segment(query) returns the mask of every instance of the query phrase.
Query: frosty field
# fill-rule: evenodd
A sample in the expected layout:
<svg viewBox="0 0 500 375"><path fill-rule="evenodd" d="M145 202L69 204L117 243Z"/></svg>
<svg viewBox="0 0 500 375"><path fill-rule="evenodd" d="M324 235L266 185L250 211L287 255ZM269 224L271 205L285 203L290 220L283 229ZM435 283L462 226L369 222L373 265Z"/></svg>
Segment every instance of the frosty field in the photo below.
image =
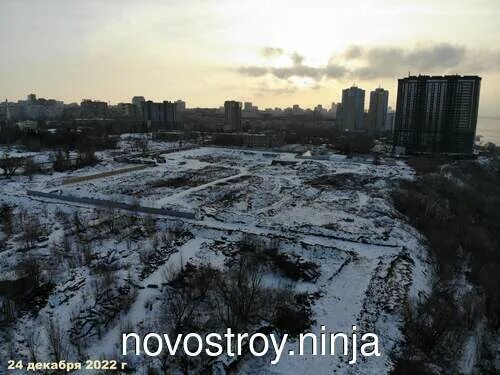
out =
<svg viewBox="0 0 500 375"><path fill-rule="evenodd" d="M26 276L22 261L26 256L43 261L40 277L50 282L44 297L32 304L20 301L22 313L10 322L0 338L0 358L9 358L13 346L19 357L29 358L36 338L36 354L41 358L54 356L47 318L56 319L60 332L69 332L64 354L67 358L115 358L120 360L120 334L126 329L148 332L163 332L165 293L180 270L204 266L230 271L241 250L238 244L248 240L265 251L273 251L272 259L285 259L288 269L267 265L262 282L268 287L285 287L309 296L312 322L310 331L318 333L322 324L330 331L350 332L352 326L379 334L382 354L350 365L343 356L284 356L277 365L270 367L268 358L237 358L238 373L311 374L327 373L368 374L389 372L392 366L390 355L401 339L402 312L405 304L414 302L429 284L425 248L419 235L391 205L390 191L400 179L413 179L413 170L402 162L373 164L333 155L323 160L299 157L292 153L262 152L222 148L197 148L164 155L165 162L136 171L64 185L65 174L37 175L32 182L23 176L1 181L0 202L15 206L15 212L38 218L42 228L39 237L27 244L21 224L0 250L0 288ZM96 198L160 208L170 208L197 213L199 219L185 220L164 216L155 217L27 196L27 188L74 197ZM112 161L104 152L102 164L71 173L71 177L90 175L128 166ZM138 374L158 365L139 358L125 357ZM201 321L207 320L201 308L197 313Z"/></svg>

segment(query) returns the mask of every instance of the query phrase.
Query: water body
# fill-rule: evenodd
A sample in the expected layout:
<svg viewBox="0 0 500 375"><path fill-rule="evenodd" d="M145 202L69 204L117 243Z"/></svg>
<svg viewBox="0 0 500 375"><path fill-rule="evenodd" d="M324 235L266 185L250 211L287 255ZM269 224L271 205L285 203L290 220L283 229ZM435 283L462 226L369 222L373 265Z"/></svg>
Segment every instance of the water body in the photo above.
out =
<svg viewBox="0 0 500 375"><path fill-rule="evenodd" d="M483 144L489 142L495 143L498 146L500 146L500 117L479 117L476 132L477 136L481 135L482 136L481 140Z"/></svg>

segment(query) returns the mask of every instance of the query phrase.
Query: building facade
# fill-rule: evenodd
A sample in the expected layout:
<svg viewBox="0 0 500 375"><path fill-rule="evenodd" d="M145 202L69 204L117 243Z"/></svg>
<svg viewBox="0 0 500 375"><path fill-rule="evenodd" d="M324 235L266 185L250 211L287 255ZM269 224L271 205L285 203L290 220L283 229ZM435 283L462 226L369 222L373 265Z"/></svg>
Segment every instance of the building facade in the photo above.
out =
<svg viewBox="0 0 500 375"><path fill-rule="evenodd" d="M386 122L387 115L388 103L389 92L381 88L378 88L370 93L370 100L368 116L368 127L370 131L375 132L384 131Z"/></svg>
<svg viewBox="0 0 500 375"><path fill-rule="evenodd" d="M81 117L85 119L101 119L107 117L108 105L106 102L98 101L93 101L88 99L84 99L81 103L80 107L81 111Z"/></svg>
<svg viewBox="0 0 500 375"><path fill-rule="evenodd" d="M139 108L142 107L142 103L145 102L145 98L142 96L134 96L132 99L131 103L137 107Z"/></svg>
<svg viewBox="0 0 500 375"><path fill-rule="evenodd" d="M138 119L141 117L139 116L140 112L137 106L131 103L119 103L115 106L110 106L110 108L108 108L112 114L110 117L114 118L123 119Z"/></svg>
<svg viewBox="0 0 500 375"><path fill-rule="evenodd" d="M186 102L180 99L175 102L177 107L176 108L177 112L182 112L186 111Z"/></svg>
<svg viewBox="0 0 500 375"><path fill-rule="evenodd" d="M169 101L164 101L160 103L156 103L151 101L146 101L142 103L142 113L145 123L149 126L153 125L171 127L175 125L177 121L177 104Z"/></svg>
<svg viewBox="0 0 500 375"><path fill-rule="evenodd" d="M391 132L393 132L394 128L395 118L395 113L393 110L389 109L387 113L386 118L384 129L384 131Z"/></svg>
<svg viewBox="0 0 500 375"><path fill-rule="evenodd" d="M224 106L224 131L229 132L240 132L241 130L242 106L241 102L235 101L225 101Z"/></svg>
<svg viewBox="0 0 500 375"><path fill-rule="evenodd" d="M252 102L244 102L243 110L247 112L251 112L253 109L253 107Z"/></svg>
<svg viewBox="0 0 500 375"><path fill-rule="evenodd" d="M398 90L394 136L394 145L401 148L406 152L433 152L468 154L472 153L474 143L477 121L481 78L477 76L412 76L398 80Z"/></svg>
<svg viewBox="0 0 500 375"><path fill-rule="evenodd" d="M64 102L53 99L37 98L35 94L29 94L26 100L20 100L14 105L9 104L8 106L11 118L30 120L52 120L61 117L64 107Z"/></svg>
<svg viewBox="0 0 500 375"><path fill-rule="evenodd" d="M357 87L354 86L350 88L344 89L342 93L342 101L338 111L337 112L337 121L341 129L346 130L363 130L364 105L365 97L365 91Z"/></svg>

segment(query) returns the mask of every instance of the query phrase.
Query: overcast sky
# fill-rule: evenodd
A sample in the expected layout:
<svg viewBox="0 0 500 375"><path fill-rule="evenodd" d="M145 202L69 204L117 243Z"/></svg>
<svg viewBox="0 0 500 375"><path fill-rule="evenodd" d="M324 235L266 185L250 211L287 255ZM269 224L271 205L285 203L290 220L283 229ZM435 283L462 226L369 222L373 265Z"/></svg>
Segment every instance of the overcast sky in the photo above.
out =
<svg viewBox="0 0 500 375"><path fill-rule="evenodd" d="M390 90L390 104L394 105L397 78L409 74L477 74L483 77L480 109L481 115L500 115L500 0L494 0L347 0L269 1L189 0L89 0L0 0L0 97L17 100L32 92L39 96L79 102L83 98L101 99L113 103L130 100L136 94L155 100L185 99L189 106L221 106L226 99L249 100L262 107L301 105L307 107L340 101L341 89L355 84L368 91L380 86Z"/></svg>

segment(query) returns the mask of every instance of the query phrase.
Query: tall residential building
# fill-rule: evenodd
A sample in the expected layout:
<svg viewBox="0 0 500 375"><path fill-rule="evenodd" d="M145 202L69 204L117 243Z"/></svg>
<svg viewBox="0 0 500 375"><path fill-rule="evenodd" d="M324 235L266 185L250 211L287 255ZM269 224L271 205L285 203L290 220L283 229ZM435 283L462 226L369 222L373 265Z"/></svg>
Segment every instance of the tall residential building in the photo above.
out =
<svg viewBox="0 0 500 375"><path fill-rule="evenodd" d="M23 119L36 120L55 119L60 117L64 108L64 104L62 101L58 101L54 99L37 98L35 94L30 94L27 96L27 100L23 101L22 100L18 101L19 108L21 112L20 115Z"/></svg>
<svg viewBox="0 0 500 375"><path fill-rule="evenodd" d="M336 118L337 111L339 106L337 103L333 102L332 101L330 108L329 113L330 111L330 115L334 118Z"/></svg>
<svg viewBox="0 0 500 375"><path fill-rule="evenodd" d="M109 108L108 106L109 112L112 112L110 117L119 118L141 118L138 115L139 110L138 110L137 106L132 103L119 103L115 106L111 106Z"/></svg>
<svg viewBox="0 0 500 375"><path fill-rule="evenodd" d="M381 131L385 130L385 126L387 114L389 92L381 88L378 88L370 93L370 100L368 116L368 124L369 130L374 132Z"/></svg>
<svg viewBox="0 0 500 375"><path fill-rule="evenodd" d="M70 103L64 105L62 114L61 115L63 119L67 120L71 120L76 119L81 117L81 109L79 104L77 103Z"/></svg>
<svg viewBox="0 0 500 375"><path fill-rule="evenodd" d="M389 108L387 112L385 124L383 130L389 132L393 132L395 120L395 116L396 114L389 106Z"/></svg>
<svg viewBox="0 0 500 375"><path fill-rule="evenodd" d="M134 96L132 99L132 104L139 108L141 107L143 102L145 102L145 98L142 96Z"/></svg>
<svg viewBox="0 0 500 375"><path fill-rule="evenodd" d="M5 101L2 103L0 103L0 118L1 120L5 119L5 120L9 121L12 119L12 115L11 111L10 104L6 98Z"/></svg>
<svg viewBox="0 0 500 375"><path fill-rule="evenodd" d="M81 117L87 119L92 119L105 118L107 117L108 105L106 102L98 101L93 101L89 99L83 99L80 106L81 112Z"/></svg>
<svg viewBox="0 0 500 375"><path fill-rule="evenodd" d="M142 118L144 117L142 112L143 106L143 102L144 104L145 100L144 96L134 96L132 99L131 103L135 106L136 110L136 114L137 118Z"/></svg>
<svg viewBox="0 0 500 375"><path fill-rule="evenodd" d="M292 107L292 113L295 114L299 114L303 113L303 109L301 108L300 107L298 104L294 104Z"/></svg>
<svg viewBox="0 0 500 375"><path fill-rule="evenodd" d="M335 118L336 127L339 129L342 129L341 119L342 117L342 104L340 103L338 103L336 107Z"/></svg>
<svg viewBox="0 0 500 375"><path fill-rule="evenodd" d="M475 136L478 112L481 77L475 76L454 76L411 76L398 80L398 90L394 137L394 146L403 147L406 152L438 152L472 154Z"/></svg>
<svg viewBox="0 0 500 375"><path fill-rule="evenodd" d="M250 112L254 109L253 108L252 102L244 102L243 110L246 112Z"/></svg>
<svg viewBox="0 0 500 375"><path fill-rule="evenodd" d="M353 86L350 88L344 89L342 95L342 102L340 107L340 111L337 112L337 120L341 129L348 130L362 130L363 128L364 107L365 95L365 91L357 87Z"/></svg>
<svg viewBox="0 0 500 375"><path fill-rule="evenodd" d="M182 112L186 110L186 102L180 99L175 102L177 107L176 108L178 112Z"/></svg>
<svg viewBox="0 0 500 375"><path fill-rule="evenodd" d="M169 101L165 101L157 103L150 101L146 101L142 103L142 114L144 120L148 126L154 125L159 126L165 125L166 126L172 126L176 124L177 118L177 108L175 103Z"/></svg>
<svg viewBox="0 0 500 375"><path fill-rule="evenodd" d="M225 101L224 106L224 131L233 132L237 132L241 131L241 127L242 107L241 102L235 101Z"/></svg>
<svg viewBox="0 0 500 375"><path fill-rule="evenodd" d="M315 106L313 112L314 115L320 117L320 118L324 116L327 112L325 108L320 104L319 104Z"/></svg>

